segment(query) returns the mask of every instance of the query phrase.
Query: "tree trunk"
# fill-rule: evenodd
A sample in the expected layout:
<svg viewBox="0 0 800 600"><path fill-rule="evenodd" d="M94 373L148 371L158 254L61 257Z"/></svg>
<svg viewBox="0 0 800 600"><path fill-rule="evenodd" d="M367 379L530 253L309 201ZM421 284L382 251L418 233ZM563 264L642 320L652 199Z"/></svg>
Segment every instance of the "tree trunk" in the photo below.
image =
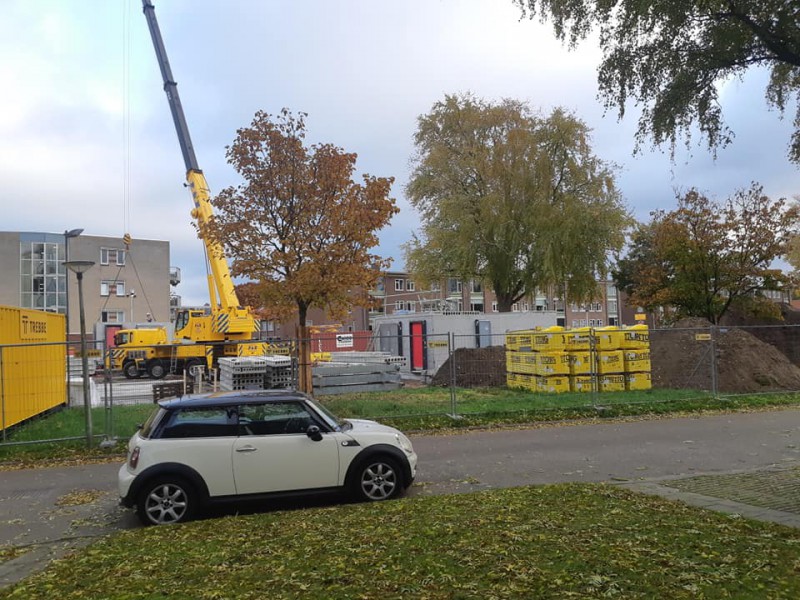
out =
<svg viewBox="0 0 800 600"><path fill-rule="evenodd" d="M299 315L299 323L297 331L298 347L298 384L300 391L312 395L313 393L313 386L311 356L311 347L308 329L306 325L307 309L307 305L298 303Z"/></svg>
<svg viewBox="0 0 800 600"><path fill-rule="evenodd" d="M514 301L513 296L506 294L496 294L498 308L498 312L504 313L511 312Z"/></svg>

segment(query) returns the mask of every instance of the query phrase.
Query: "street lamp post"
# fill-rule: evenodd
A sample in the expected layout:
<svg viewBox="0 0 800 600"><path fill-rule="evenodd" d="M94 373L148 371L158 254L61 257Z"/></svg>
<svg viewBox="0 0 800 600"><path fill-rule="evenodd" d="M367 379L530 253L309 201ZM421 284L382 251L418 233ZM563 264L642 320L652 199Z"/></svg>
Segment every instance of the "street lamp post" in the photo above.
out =
<svg viewBox="0 0 800 600"><path fill-rule="evenodd" d="M78 283L79 303L80 325L80 337L82 361L82 374L87 447L92 447L92 429L91 406L89 390L88 369L88 361L86 343L85 317L83 291L82 286L83 278L83 274L95 264L93 261L75 260L73 261L65 261L65 266L76 274Z"/></svg>
<svg viewBox="0 0 800 600"><path fill-rule="evenodd" d="M78 229L65 230L64 234L65 252L65 265L69 260L69 242L70 238L78 237L84 230L81 228L76 228ZM69 341L70 324L69 317L69 290L68 285L66 285L65 294L65 309L66 331L66 341ZM69 283L66 277L65 278L65 283Z"/></svg>

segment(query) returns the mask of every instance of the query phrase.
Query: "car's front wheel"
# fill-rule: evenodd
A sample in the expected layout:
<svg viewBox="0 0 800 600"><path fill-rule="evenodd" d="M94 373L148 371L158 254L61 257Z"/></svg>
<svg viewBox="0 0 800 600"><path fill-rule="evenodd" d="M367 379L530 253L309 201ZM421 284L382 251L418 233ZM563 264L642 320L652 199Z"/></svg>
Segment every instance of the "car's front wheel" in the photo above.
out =
<svg viewBox="0 0 800 600"><path fill-rule="evenodd" d="M399 465L395 459L387 456L375 456L362 461L359 465L352 482L352 493L358 500L374 501L388 500L399 495L404 488L402 478L402 473Z"/></svg>
<svg viewBox="0 0 800 600"><path fill-rule="evenodd" d="M190 519L196 511L197 495L191 485L186 481L180 478L163 477L153 480L144 486L139 496L137 504L137 513L141 521L146 525L159 525L183 522Z"/></svg>

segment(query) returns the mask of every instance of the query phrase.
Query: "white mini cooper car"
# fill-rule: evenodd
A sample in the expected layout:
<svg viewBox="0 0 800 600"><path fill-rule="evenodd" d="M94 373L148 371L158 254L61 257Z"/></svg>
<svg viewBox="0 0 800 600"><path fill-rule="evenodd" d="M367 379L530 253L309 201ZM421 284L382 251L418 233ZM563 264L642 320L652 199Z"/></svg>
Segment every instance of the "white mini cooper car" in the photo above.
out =
<svg viewBox="0 0 800 600"><path fill-rule="evenodd" d="M369 501L385 500L399 496L412 482L416 473L417 457L408 438L397 430L372 421L351 419L339 420L317 402L299 392L276 390L228 392L193 396L162 402L129 442L127 462L120 469L118 479L121 504L134 507L144 524L164 524L186 521L201 508L211 503L293 494L345 491L359 499Z"/></svg>

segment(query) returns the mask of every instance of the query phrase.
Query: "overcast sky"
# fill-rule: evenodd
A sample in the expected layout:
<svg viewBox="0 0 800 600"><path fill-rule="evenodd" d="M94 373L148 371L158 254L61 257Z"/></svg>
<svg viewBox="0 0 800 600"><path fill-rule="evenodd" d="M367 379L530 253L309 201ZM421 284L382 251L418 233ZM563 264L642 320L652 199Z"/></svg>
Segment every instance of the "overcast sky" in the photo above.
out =
<svg viewBox="0 0 800 600"><path fill-rule="evenodd" d="M248 125L258 109L274 114L284 107L308 113L309 142L329 142L358 153L358 172L397 178L393 192L401 211L382 235L378 253L395 259L393 268L403 268L400 246L419 221L404 196L417 117L449 93L470 91L486 99L517 98L547 112L557 105L565 107L590 124L596 155L619 166L618 185L632 214L644 221L652 209L675 207L674 189L696 187L720 200L755 180L773 197L797 195L797 169L785 159L792 122L768 111L762 97L766 76L762 71L724 85L722 98L725 118L736 134L735 143L712 160L701 145L671 163L665 151L634 155L635 112L619 123L615 114L604 115L596 96L596 69L601 53L591 42L570 53L538 22L523 21L510 0L153 0L201 168L214 193L239 181L223 156L238 127ZM208 301L202 246L190 224L191 195L183 187L185 171L140 0L4 0L0 24L0 194L3 209L0 230L60 232L80 226L88 234L169 240L172 265L182 268L183 281L176 290L188 306Z"/></svg>

